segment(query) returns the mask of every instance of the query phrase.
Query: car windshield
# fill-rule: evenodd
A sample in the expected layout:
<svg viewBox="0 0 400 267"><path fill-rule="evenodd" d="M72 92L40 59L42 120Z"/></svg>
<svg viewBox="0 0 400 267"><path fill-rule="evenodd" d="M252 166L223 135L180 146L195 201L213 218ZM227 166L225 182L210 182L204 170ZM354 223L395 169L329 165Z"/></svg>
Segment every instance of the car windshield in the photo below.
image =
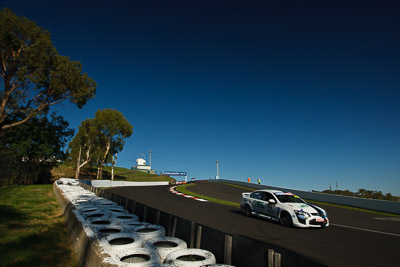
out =
<svg viewBox="0 0 400 267"><path fill-rule="evenodd" d="M275 195L278 199L280 202L285 203L305 203L302 199L297 196L294 195L290 193L275 193Z"/></svg>

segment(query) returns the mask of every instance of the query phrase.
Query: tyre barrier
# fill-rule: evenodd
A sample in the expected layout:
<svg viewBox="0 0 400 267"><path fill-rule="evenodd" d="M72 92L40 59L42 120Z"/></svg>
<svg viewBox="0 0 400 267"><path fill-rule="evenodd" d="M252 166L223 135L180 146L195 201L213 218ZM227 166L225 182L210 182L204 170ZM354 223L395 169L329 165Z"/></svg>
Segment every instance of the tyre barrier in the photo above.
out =
<svg viewBox="0 0 400 267"><path fill-rule="evenodd" d="M166 236L165 235L166 232L164 227L159 225L151 224L146 224L148 225L144 225L138 226L131 228L131 232L132 231L136 233L140 236L146 241L150 239L162 236Z"/></svg>
<svg viewBox="0 0 400 267"><path fill-rule="evenodd" d="M115 215L114 220L121 223L130 222L137 222L139 221L139 217L136 215L128 213L124 214Z"/></svg>
<svg viewBox="0 0 400 267"><path fill-rule="evenodd" d="M183 240L178 238L166 236L160 236L162 237L158 237L150 239L145 242L144 247L146 247L150 249L156 250L160 256L161 262L165 262L164 261L168 254L177 250L187 249L187 243Z"/></svg>
<svg viewBox="0 0 400 267"><path fill-rule="evenodd" d="M104 236L112 234L121 233L123 230L121 228L112 226L102 226L104 227L99 227L96 229L98 237L99 236Z"/></svg>
<svg viewBox="0 0 400 267"><path fill-rule="evenodd" d="M74 213L79 213L80 220L84 228L91 229L89 236L92 236L98 240L100 251L95 253L99 257L100 263L106 258L106 262L120 266L145 266L149 267L192 266L230 266L228 265L217 265L215 257L211 252L200 249L188 249L185 241L178 238L165 236L166 232L165 227L140 221L138 216L134 214L130 214L126 209L114 202L104 198L99 197L90 191L76 185L79 183L70 179L61 179L55 183L67 200L68 198L73 207Z"/></svg>
<svg viewBox="0 0 400 267"><path fill-rule="evenodd" d="M94 203L101 207L106 207L119 206L114 202L106 199L102 199L102 200L95 201Z"/></svg>
<svg viewBox="0 0 400 267"><path fill-rule="evenodd" d="M106 205L102 207L102 209L107 210L107 211L116 213L116 214L128 212L123 207L116 205Z"/></svg>
<svg viewBox="0 0 400 267"><path fill-rule="evenodd" d="M150 225L150 223L139 221L133 220L130 220L126 221L120 222L122 223L120 224L130 229L140 226Z"/></svg>
<svg viewBox="0 0 400 267"><path fill-rule="evenodd" d="M104 211L100 209L98 209L98 210L86 212L80 212L81 215L87 220L92 220L96 218L108 218L112 217L112 214L108 212Z"/></svg>
<svg viewBox="0 0 400 267"><path fill-rule="evenodd" d="M175 267L174 265L162 263L163 264L156 264L146 265L146 267Z"/></svg>
<svg viewBox="0 0 400 267"><path fill-rule="evenodd" d="M218 264L210 264L208 265L204 265L200 267L236 267L232 265Z"/></svg>
<svg viewBox="0 0 400 267"><path fill-rule="evenodd" d="M145 248L135 248L137 249L122 250L124 251L117 252L115 256L114 257L117 262L120 266L124 266L141 267L147 266L153 264L161 264L160 259L158 254L156 251Z"/></svg>
<svg viewBox="0 0 400 267"><path fill-rule="evenodd" d="M111 251L118 251L131 249L136 248L142 248L143 246L144 241L140 236L135 233L129 232L126 232L122 233L110 234L104 237L100 240L100 244L108 250Z"/></svg>
<svg viewBox="0 0 400 267"><path fill-rule="evenodd" d="M216 264L216 259L213 253L206 250L198 249L182 249L184 250L179 250L169 253L164 262L164 263L168 263L178 267L200 267L205 265Z"/></svg>
<svg viewBox="0 0 400 267"><path fill-rule="evenodd" d="M83 216L89 213L97 211L101 211L101 209L99 207L95 206L91 206L87 205L89 206L83 207L80 209L79 210L81 215L83 215Z"/></svg>

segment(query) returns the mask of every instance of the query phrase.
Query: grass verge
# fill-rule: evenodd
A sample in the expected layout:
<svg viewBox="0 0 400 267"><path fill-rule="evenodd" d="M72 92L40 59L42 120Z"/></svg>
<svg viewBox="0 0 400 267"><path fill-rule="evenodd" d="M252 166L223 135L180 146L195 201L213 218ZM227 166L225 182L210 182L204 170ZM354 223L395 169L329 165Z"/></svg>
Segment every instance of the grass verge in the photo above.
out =
<svg viewBox="0 0 400 267"><path fill-rule="evenodd" d="M195 193L188 190L186 188L191 186L195 184L184 184L186 185L181 185L176 187L176 190L182 193L190 195L196 197L200 198L205 199L211 202L225 205L237 207L240 207L240 204L238 203L222 200L213 198Z"/></svg>
<svg viewBox="0 0 400 267"><path fill-rule="evenodd" d="M1 266L78 266L77 260L72 248L72 243L67 232L65 224L65 220L52 189L52 185L32 185L30 186L23 186L1 187L0 190L0 263Z"/></svg>

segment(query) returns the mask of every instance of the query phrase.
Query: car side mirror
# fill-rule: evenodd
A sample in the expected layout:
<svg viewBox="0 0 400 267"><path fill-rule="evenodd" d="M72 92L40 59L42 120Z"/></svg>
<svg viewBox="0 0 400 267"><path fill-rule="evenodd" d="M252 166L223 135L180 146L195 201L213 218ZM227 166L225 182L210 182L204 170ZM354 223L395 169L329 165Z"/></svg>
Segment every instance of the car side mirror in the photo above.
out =
<svg viewBox="0 0 400 267"><path fill-rule="evenodd" d="M276 204L276 201L274 199L270 199L268 200L269 204Z"/></svg>

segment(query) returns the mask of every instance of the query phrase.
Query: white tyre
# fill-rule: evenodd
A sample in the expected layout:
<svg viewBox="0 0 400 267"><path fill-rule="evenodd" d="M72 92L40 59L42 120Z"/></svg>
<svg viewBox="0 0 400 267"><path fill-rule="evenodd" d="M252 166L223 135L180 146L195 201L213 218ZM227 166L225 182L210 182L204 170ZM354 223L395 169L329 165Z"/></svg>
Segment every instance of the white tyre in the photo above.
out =
<svg viewBox="0 0 400 267"><path fill-rule="evenodd" d="M148 225L144 225L135 227L132 228L132 231L136 233L140 236L146 241L153 238L163 236L165 236L165 228L159 225L149 224Z"/></svg>
<svg viewBox="0 0 400 267"><path fill-rule="evenodd" d="M109 217L105 216L104 217L100 217L92 218L87 219L87 221L90 227L94 228L95 227L104 226L108 226L114 224L114 221L108 216Z"/></svg>
<svg viewBox="0 0 400 267"><path fill-rule="evenodd" d="M139 221L139 217L137 215L126 213L127 214L122 214L116 215L113 217L116 222L124 223L127 222L137 222Z"/></svg>
<svg viewBox="0 0 400 267"><path fill-rule="evenodd" d="M90 203L90 200L85 198L78 198L71 201L75 206L76 206L88 204Z"/></svg>
<svg viewBox="0 0 400 267"><path fill-rule="evenodd" d="M100 199L94 202L97 205L101 207L114 206L119 206L116 203L107 199L101 198L103 199Z"/></svg>
<svg viewBox="0 0 400 267"><path fill-rule="evenodd" d="M102 210L98 207L93 205L86 205L83 207L81 207L77 210L79 210L80 214L84 215L89 213L91 212L100 211Z"/></svg>
<svg viewBox="0 0 400 267"><path fill-rule="evenodd" d="M113 224L109 225L103 226L96 226L92 227L92 230L100 237L104 237L112 234L116 234L125 232L123 228L117 225Z"/></svg>
<svg viewBox="0 0 400 267"><path fill-rule="evenodd" d="M87 220L91 221L97 218L104 219L102 218L107 218L107 219L111 217L111 213L106 212L102 210L99 210L95 211L84 213L81 212L80 214Z"/></svg>
<svg viewBox="0 0 400 267"><path fill-rule="evenodd" d="M175 266L170 264L166 264L162 263L163 264L155 264L147 265L144 267L175 267Z"/></svg>
<svg viewBox="0 0 400 267"><path fill-rule="evenodd" d="M232 265L218 264L211 264L209 265L204 265L200 267L236 267Z"/></svg>
<svg viewBox="0 0 400 267"><path fill-rule="evenodd" d="M186 249L182 250L179 250L169 253L164 262L165 263L171 264L175 266L182 267L198 267L202 266L216 263L216 259L214 255L210 252L206 250L198 249Z"/></svg>
<svg viewBox="0 0 400 267"><path fill-rule="evenodd" d="M130 229L140 226L149 225L149 223L136 220L130 220L126 221L120 222L122 226L123 226Z"/></svg>
<svg viewBox="0 0 400 267"><path fill-rule="evenodd" d="M102 205L105 207L102 207L102 208L111 212L114 212L119 213L117 212L123 213L128 211L124 208L120 206L116 205L108 205L110 206L104 205L106 206Z"/></svg>
<svg viewBox="0 0 400 267"><path fill-rule="evenodd" d="M76 204L75 206L77 210L88 209L88 208L92 208L101 209L98 206L90 202L86 202L88 203L84 203Z"/></svg>
<svg viewBox="0 0 400 267"><path fill-rule="evenodd" d="M183 240L178 238L165 236L160 236L162 237L158 237L150 239L146 241L144 246L157 251L158 252L160 256L161 262L163 262L167 256L169 254L174 251L179 250L186 249L187 247L187 243Z"/></svg>
<svg viewBox="0 0 400 267"><path fill-rule="evenodd" d="M106 250L111 251L118 251L131 249L136 248L142 248L143 246L144 241L143 240L140 236L135 233L130 232L130 233L126 232L124 233L120 233L110 234L104 237L100 240L100 243Z"/></svg>
<svg viewBox="0 0 400 267"><path fill-rule="evenodd" d="M134 249L124 250L117 253L115 257L119 265L122 266L143 267L146 266L153 264L158 264L160 263L160 259L158 254L156 251L145 248L138 248Z"/></svg>

